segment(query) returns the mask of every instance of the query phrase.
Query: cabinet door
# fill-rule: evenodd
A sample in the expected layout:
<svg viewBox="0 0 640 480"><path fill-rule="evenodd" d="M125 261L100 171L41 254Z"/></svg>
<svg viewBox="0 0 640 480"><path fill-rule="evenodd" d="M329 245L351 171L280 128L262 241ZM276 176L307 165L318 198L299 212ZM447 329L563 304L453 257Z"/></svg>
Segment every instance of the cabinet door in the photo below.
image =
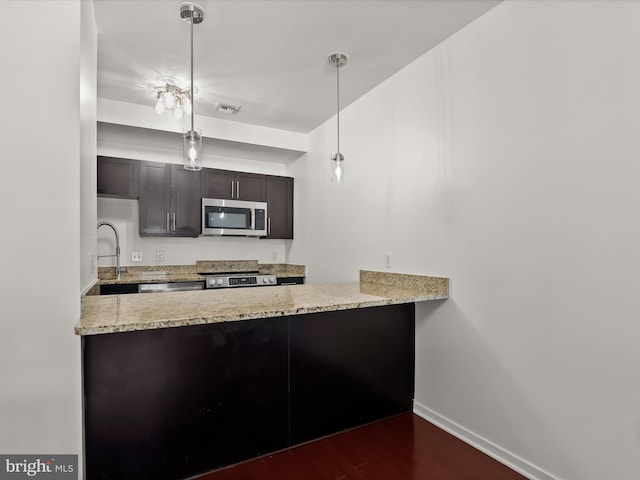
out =
<svg viewBox="0 0 640 480"><path fill-rule="evenodd" d="M173 235L180 236L198 236L201 231L201 197L200 193L201 179L200 172L186 170L180 165L171 165L171 231Z"/></svg>
<svg viewBox="0 0 640 480"><path fill-rule="evenodd" d="M266 197L265 188L265 175L215 169L203 169L201 178L202 183L201 190L202 197L206 198L227 199L255 201L265 201Z"/></svg>
<svg viewBox="0 0 640 480"><path fill-rule="evenodd" d="M292 444L297 444L403 412L411 411L414 392L414 332L415 304L397 305L318 313L290 317L290 432Z"/></svg>
<svg viewBox="0 0 640 480"><path fill-rule="evenodd" d="M266 194L268 213L267 234L266 238L289 239L293 239L293 178L288 177L270 176L266 176Z"/></svg>
<svg viewBox="0 0 640 480"><path fill-rule="evenodd" d="M85 440L86 449L85 464L88 479L147 479L160 480L192 478L207 471L286 448L288 444L288 379L287 318L280 317L174 328L168 328L82 337Z"/></svg>
<svg viewBox="0 0 640 480"><path fill-rule="evenodd" d="M135 160L98 156L97 163L97 195L100 197L123 198L138 198L139 194L139 162Z"/></svg>
<svg viewBox="0 0 640 480"><path fill-rule="evenodd" d="M236 198L231 194L235 194L235 172L215 169L203 169L201 172L201 193L203 198L232 199Z"/></svg>
<svg viewBox="0 0 640 480"><path fill-rule="evenodd" d="M166 235L170 234L170 220L169 216L171 207L171 198L169 185L171 180L171 174L170 165L161 163L142 161L140 164L140 190L139 213L139 232L141 236Z"/></svg>
<svg viewBox="0 0 640 480"><path fill-rule="evenodd" d="M260 174L256 174L236 172L236 199L240 200L255 201L266 201L265 186L265 176Z"/></svg>

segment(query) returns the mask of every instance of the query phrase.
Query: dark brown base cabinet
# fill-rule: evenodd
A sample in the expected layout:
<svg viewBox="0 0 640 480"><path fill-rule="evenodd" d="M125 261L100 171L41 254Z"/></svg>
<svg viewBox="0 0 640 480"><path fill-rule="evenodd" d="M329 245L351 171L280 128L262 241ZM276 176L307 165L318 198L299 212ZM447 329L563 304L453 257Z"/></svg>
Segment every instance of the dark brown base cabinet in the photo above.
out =
<svg viewBox="0 0 640 480"><path fill-rule="evenodd" d="M186 478L342 430L407 411L412 409L414 377L414 304L398 305L194 326L88 336L82 337L85 461L86 479L135 479L174 480Z"/></svg>
<svg viewBox="0 0 640 480"><path fill-rule="evenodd" d="M292 317L289 328L290 342L290 436L291 444L298 444L402 412L411 411L414 392L414 303L390 307L381 307L306 315L298 321Z"/></svg>

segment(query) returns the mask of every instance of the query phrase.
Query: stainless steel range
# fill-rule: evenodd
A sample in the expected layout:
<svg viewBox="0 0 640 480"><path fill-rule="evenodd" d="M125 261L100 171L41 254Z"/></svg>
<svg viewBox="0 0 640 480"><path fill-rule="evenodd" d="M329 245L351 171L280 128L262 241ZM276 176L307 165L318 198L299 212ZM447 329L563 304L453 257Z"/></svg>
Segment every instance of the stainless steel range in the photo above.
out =
<svg viewBox="0 0 640 480"><path fill-rule="evenodd" d="M257 272L243 272L241 273L201 273L199 274L205 276L205 288L209 289L216 288L248 287L267 286L276 286L277 282L276 275L270 274L264 275Z"/></svg>

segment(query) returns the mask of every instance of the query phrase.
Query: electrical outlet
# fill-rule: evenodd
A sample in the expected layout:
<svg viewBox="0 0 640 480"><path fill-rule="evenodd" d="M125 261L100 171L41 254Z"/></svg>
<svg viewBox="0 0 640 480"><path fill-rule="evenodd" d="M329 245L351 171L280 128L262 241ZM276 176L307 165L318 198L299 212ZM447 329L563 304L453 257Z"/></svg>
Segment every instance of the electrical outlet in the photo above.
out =
<svg viewBox="0 0 640 480"><path fill-rule="evenodd" d="M392 266L392 254L390 253L385 253L384 258L385 268L391 268Z"/></svg>
<svg viewBox="0 0 640 480"><path fill-rule="evenodd" d="M164 260L164 252L162 251L156 251L156 262L163 262Z"/></svg>
<svg viewBox="0 0 640 480"><path fill-rule="evenodd" d="M131 257L131 261L134 262L141 262L142 260L142 252L132 252Z"/></svg>

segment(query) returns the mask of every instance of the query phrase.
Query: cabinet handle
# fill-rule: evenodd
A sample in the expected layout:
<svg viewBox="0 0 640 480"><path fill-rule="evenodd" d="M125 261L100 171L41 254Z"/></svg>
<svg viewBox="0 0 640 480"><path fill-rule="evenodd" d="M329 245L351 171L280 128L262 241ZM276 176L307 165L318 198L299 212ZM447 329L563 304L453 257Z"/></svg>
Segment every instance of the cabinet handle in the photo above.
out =
<svg viewBox="0 0 640 480"><path fill-rule="evenodd" d="M267 222L267 234L270 235L271 231L271 221L270 217L268 217Z"/></svg>
<svg viewBox="0 0 640 480"><path fill-rule="evenodd" d="M170 218L169 220L170 215L170 211L167 211L166 214L166 230L169 231L170 231Z"/></svg>
<svg viewBox="0 0 640 480"><path fill-rule="evenodd" d="M233 181L231 181L231 197L234 198L235 198L235 189L234 191L235 186L235 182Z"/></svg>
<svg viewBox="0 0 640 480"><path fill-rule="evenodd" d="M172 212L172 218L173 216L172 223L172 231L175 232L176 230L176 212Z"/></svg>
<svg viewBox="0 0 640 480"><path fill-rule="evenodd" d="M240 199L240 190L239 181L236 181L236 198Z"/></svg>

